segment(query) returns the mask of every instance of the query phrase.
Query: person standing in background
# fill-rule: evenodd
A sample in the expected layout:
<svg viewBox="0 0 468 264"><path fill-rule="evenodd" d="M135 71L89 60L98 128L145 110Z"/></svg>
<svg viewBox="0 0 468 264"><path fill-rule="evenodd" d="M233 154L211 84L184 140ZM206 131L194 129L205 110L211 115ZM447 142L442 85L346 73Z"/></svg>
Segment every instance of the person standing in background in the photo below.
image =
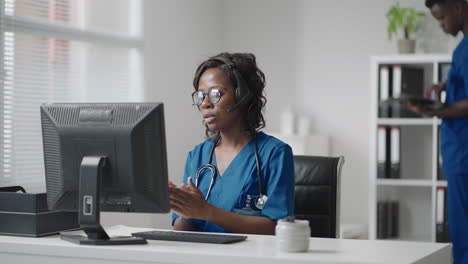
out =
<svg viewBox="0 0 468 264"><path fill-rule="evenodd" d="M454 263L459 264L468 264L468 36L468 4L466 0L425 0L426 5L445 33L455 36L461 31L464 37L453 52L451 68L447 81L427 88L424 94L426 98L432 98L434 94L436 98L440 98L441 91L446 90L446 104L441 109L431 109L423 105L411 104L406 104L406 107L415 112L428 116L437 116L442 118L441 137L441 152L443 160L443 171L447 175L448 189L448 219L450 236L453 244L452 251Z"/></svg>

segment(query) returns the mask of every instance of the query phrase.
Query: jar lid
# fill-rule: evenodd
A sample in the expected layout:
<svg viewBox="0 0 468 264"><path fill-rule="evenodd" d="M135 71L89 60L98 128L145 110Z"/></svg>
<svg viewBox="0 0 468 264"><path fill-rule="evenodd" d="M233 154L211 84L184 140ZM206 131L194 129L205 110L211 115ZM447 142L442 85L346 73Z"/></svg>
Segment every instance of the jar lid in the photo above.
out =
<svg viewBox="0 0 468 264"><path fill-rule="evenodd" d="M285 219L278 220L279 224L286 225L294 225L302 227L308 227L309 225L309 221L307 220L303 220L293 219L293 221L292 221L289 219L285 218Z"/></svg>

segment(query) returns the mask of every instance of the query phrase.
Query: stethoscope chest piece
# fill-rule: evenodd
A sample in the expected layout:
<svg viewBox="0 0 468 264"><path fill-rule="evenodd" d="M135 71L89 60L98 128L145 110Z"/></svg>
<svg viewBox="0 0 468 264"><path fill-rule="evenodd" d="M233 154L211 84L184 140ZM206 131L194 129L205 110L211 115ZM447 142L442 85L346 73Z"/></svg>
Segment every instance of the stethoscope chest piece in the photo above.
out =
<svg viewBox="0 0 468 264"><path fill-rule="evenodd" d="M256 199L255 204L255 205L258 209L262 210L268 198L266 195L262 195L262 194Z"/></svg>

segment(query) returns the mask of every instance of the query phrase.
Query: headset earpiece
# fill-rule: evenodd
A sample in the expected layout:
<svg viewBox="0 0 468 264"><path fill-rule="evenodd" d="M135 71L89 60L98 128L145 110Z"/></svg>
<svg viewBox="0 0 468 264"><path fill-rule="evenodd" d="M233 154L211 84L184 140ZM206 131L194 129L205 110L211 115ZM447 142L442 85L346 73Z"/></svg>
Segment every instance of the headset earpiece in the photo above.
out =
<svg viewBox="0 0 468 264"><path fill-rule="evenodd" d="M252 94L248 88L247 84L244 79L236 69L234 67L233 72L234 76L235 75L237 83L237 86L235 92L236 98L236 102L238 103L243 102L247 102L250 98L252 95Z"/></svg>
<svg viewBox="0 0 468 264"><path fill-rule="evenodd" d="M234 63L228 58L220 56L212 58L215 60L217 60L221 61L229 67L235 78L236 79L237 87L235 87L235 91L236 103L234 106L227 110L228 112L232 112L243 104L246 104L251 99L253 95L252 93L248 88L248 86L246 82L242 76L237 69Z"/></svg>

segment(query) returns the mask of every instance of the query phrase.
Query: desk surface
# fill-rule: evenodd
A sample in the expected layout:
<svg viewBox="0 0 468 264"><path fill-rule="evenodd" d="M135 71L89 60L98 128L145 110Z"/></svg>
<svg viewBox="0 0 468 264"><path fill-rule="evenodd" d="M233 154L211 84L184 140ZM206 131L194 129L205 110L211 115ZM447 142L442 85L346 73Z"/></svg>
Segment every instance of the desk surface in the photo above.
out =
<svg viewBox="0 0 468 264"><path fill-rule="evenodd" d="M53 236L41 238L31 238L7 236L0 236L0 258L2 263L39 263L78 263L82 264L87 263L194 263L212 264L244 263L267 264L280 263L396 263L450 263L450 245L437 243L361 240L311 238L309 251L304 253L284 253L276 250L274 236L248 235L248 239L242 242L228 245L162 241L148 240L148 245L102 246L81 246L61 240L58 236ZM131 232L147 230L147 229L132 228Z"/></svg>

